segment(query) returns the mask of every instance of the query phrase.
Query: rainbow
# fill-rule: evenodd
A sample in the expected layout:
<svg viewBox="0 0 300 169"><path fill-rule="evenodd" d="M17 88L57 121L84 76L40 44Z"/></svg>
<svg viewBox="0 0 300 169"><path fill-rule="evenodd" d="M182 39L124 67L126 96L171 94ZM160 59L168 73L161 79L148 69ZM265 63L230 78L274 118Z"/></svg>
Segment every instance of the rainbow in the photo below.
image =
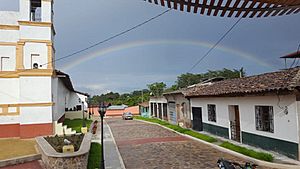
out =
<svg viewBox="0 0 300 169"><path fill-rule="evenodd" d="M79 57L80 58L71 61L62 66L62 70L65 71L71 70L73 68L85 62L104 55L115 52L128 49L146 46L153 45L186 45L199 47L210 48L214 45L213 44L206 42L199 41L183 40L150 40L148 41L138 41L122 44L107 48L98 50ZM274 66L260 60L255 56L251 54L235 49L223 46L218 46L214 49L235 55L256 63L261 66L268 67L273 69L275 68Z"/></svg>

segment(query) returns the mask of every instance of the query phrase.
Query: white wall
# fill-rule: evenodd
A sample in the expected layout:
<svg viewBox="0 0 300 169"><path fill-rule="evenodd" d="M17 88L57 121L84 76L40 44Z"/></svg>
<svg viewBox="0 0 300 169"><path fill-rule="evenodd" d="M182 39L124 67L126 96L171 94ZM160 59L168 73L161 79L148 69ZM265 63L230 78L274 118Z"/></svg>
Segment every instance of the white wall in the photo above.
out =
<svg viewBox="0 0 300 169"><path fill-rule="evenodd" d="M275 138L279 139L293 142L298 143L297 120L296 111L296 98L292 95L287 96L280 96L280 100L279 104L281 107L288 106L289 113L286 115L284 114L282 109L279 108L277 104L279 100L278 100L277 96L243 97L226 97L204 98L191 98L191 107L202 107L202 116L203 122L215 125L224 127L229 128L229 114L228 105L239 105L241 130L247 132L268 137ZM274 133L259 131L256 130L255 121L255 105L269 106L273 106L274 116ZM216 104L216 109L217 123L208 121L207 104Z"/></svg>
<svg viewBox="0 0 300 169"><path fill-rule="evenodd" d="M31 26L27 26L21 25L20 28L20 39L27 39L44 40L51 40L51 27L47 27Z"/></svg>
<svg viewBox="0 0 300 169"><path fill-rule="evenodd" d="M1 56L2 57L9 57L8 64L5 64L5 68L7 69L1 71L14 71L16 67L16 47L14 46L0 46L0 60L1 63ZM0 67L1 66L2 62L1 64L0 62ZM1 33L0 36L1 38Z"/></svg>
<svg viewBox="0 0 300 169"><path fill-rule="evenodd" d="M21 111L20 118L20 124L35 124L48 123L52 123L52 107L50 106L48 107L21 107L20 110Z"/></svg>
<svg viewBox="0 0 300 169"><path fill-rule="evenodd" d="M25 69L30 69L32 68L31 61L31 55L34 54L39 54L39 59L37 61L39 65L41 65L43 66L38 68L41 69L45 69L47 68L48 58L48 49L46 45L47 44L39 43L25 43L24 48L24 65Z"/></svg>
<svg viewBox="0 0 300 169"><path fill-rule="evenodd" d="M17 78L0 78L0 104L10 104L19 103L19 94L20 96L19 87L19 79Z"/></svg>
<svg viewBox="0 0 300 169"><path fill-rule="evenodd" d="M42 22L51 22L52 20L52 14L51 7L52 9L51 2L51 1L42 1Z"/></svg>
<svg viewBox="0 0 300 169"><path fill-rule="evenodd" d="M18 116L0 116L0 124L18 124L19 122L20 117Z"/></svg>
<svg viewBox="0 0 300 169"><path fill-rule="evenodd" d="M19 12L9 11L0 11L0 25L18 25Z"/></svg>
<svg viewBox="0 0 300 169"><path fill-rule="evenodd" d="M0 42L17 42L19 39L19 31L17 30L8 30L0 29Z"/></svg>
<svg viewBox="0 0 300 169"><path fill-rule="evenodd" d="M30 13L29 15L30 4L29 2L31 1L28 0L20 0L19 3L19 7L20 13L19 20L24 21L29 21L29 17Z"/></svg>
<svg viewBox="0 0 300 169"><path fill-rule="evenodd" d="M52 101L51 84L51 77L31 77L23 76L19 78L20 80L20 102L23 103L48 103Z"/></svg>

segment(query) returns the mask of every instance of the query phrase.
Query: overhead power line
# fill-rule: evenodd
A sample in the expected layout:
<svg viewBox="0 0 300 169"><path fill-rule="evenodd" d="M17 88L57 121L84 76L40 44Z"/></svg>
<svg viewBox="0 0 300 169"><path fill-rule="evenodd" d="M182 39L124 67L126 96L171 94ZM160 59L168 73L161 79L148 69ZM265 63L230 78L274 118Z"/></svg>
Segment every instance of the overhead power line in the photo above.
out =
<svg viewBox="0 0 300 169"><path fill-rule="evenodd" d="M188 73L192 71L198 64L200 64L203 59L207 57L210 53L211 51L212 53L213 49L215 49L220 42L233 30L237 24L241 21L242 17L238 19L230 28L231 29L228 29L216 43L201 57L188 71Z"/></svg>
<svg viewBox="0 0 300 169"><path fill-rule="evenodd" d="M155 16L150 18L145 21L138 24L128 29L116 34L109 37L105 39L87 47L76 51L72 53L62 57L54 60L52 62L48 62L40 65L46 65L50 63L54 63L61 60L68 58L83 52L95 47L99 45L114 39L125 34L134 30L156 19L162 16L172 10L172 8L170 8ZM20 71L21 72L25 72L30 70L31 69L27 69ZM13 73L8 73L6 74L1 75L4 76L12 74Z"/></svg>

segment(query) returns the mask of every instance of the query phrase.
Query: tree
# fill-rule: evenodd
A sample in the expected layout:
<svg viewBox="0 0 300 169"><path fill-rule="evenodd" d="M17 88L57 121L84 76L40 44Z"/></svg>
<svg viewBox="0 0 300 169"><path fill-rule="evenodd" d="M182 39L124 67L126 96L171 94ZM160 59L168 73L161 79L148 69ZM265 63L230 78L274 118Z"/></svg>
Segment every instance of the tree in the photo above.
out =
<svg viewBox="0 0 300 169"><path fill-rule="evenodd" d="M153 96L162 96L163 93L166 87L166 84L162 82L158 82L150 84L147 85L149 89Z"/></svg>
<svg viewBox="0 0 300 169"><path fill-rule="evenodd" d="M178 88L184 88L194 84L196 84L209 79L217 77L222 77L226 79L229 79L243 77L246 75L244 68L242 68L239 70L234 69L232 70L224 68L225 69L219 70L208 70L208 72L200 74L194 74L190 73L182 74L181 75L177 77L176 86L177 84Z"/></svg>

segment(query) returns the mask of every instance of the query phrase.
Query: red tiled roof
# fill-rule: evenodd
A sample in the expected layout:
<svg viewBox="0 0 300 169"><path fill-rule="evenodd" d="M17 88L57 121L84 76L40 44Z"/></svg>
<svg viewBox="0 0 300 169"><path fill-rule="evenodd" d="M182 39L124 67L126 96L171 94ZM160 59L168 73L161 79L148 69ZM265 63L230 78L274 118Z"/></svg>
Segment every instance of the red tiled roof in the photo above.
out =
<svg viewBox="0 0 300 169"><path fill-rule="evenodd" d="M300 67L295 67L297 68L293 68L285 70L257 75L242 78L238 78L221 81L210 84L198 84L193 87L187 89L184 93L185 97L218 96L224 96L249 94L260 93L283 90L287 90L291 91L295 89L296 87L300 87Z"/></svg>

